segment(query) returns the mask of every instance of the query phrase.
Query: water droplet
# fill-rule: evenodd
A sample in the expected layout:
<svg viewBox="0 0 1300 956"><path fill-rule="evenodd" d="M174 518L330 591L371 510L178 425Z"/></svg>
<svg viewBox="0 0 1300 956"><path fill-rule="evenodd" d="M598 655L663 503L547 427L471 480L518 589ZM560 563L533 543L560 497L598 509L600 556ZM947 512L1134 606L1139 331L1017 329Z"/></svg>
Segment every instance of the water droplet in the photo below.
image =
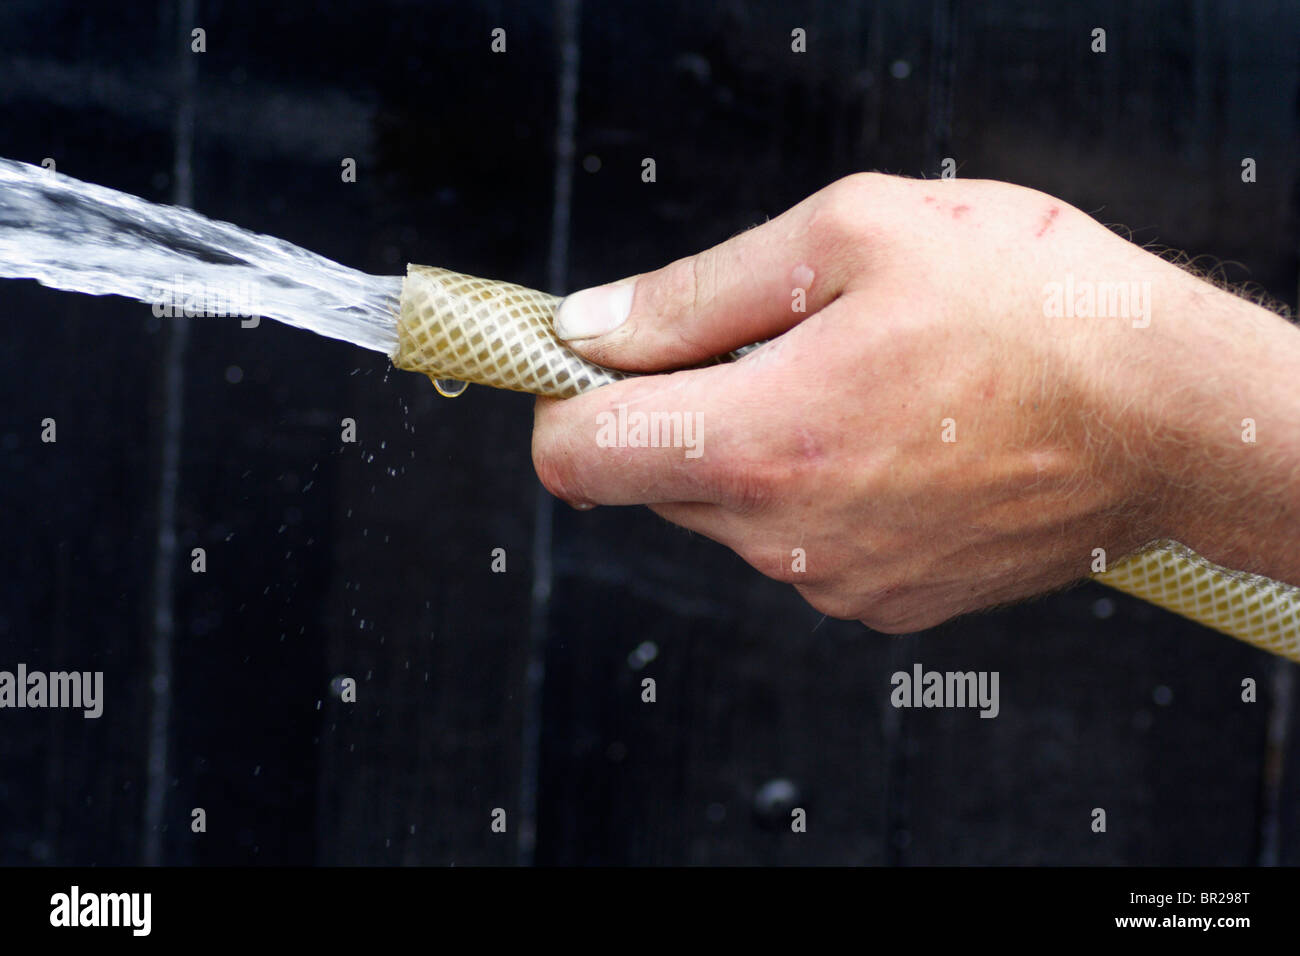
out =
<svg viewBox="0 0 1300 956"><path fill-rule="evenodd" d="M455 398L462 394L468 387L468 383L452 379L434 379L433 383L435 390L442 396L446 398Z"/></svg>

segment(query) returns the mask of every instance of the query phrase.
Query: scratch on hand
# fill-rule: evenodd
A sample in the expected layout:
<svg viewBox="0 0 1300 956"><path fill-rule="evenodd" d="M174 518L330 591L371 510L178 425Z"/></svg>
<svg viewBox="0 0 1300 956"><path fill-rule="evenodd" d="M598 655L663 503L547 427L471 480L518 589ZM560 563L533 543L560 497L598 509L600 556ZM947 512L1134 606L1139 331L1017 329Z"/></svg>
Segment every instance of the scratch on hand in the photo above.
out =
<svg viewBox="0 0 1300 956"><path fill-rule="evenodd" d="M1060 213L1059 207L1052 207L1044 218L1043 222L1036 233L1036 237L1042 237L1051 226Z"/></svg>

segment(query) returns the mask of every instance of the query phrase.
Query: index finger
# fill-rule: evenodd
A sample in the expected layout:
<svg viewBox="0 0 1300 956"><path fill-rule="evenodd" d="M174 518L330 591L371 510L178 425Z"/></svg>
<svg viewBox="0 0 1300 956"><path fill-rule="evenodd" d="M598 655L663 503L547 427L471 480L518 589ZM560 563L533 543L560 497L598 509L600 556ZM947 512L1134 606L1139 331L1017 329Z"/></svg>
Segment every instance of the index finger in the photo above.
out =
<svg viewBox="0 0 1300 956"><path fill-rule="evenodd" d="M692 501L722 503L729 493L719 461L732 457L729 421L739 414L745 374L744 362L624 380L569 399L537 399L532 450L534 466L543 485L552 495L573 503L620 505Z"/></svg>

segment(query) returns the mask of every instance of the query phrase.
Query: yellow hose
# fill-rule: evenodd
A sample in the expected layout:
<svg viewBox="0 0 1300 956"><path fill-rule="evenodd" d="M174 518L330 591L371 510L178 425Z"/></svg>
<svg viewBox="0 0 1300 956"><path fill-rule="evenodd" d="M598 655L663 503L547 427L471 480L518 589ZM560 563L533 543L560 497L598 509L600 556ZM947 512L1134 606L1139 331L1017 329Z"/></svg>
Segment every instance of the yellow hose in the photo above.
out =
<svg viewBox="0 0 1300 956"><path fill-rule="evenodd" d="M564 399L626 377L622 373L597 366L575 354L554 335L552 321L560 298L510 283L477 278L437 268L409 264L402 291L398 321L398 350L392 362L399 368L426 373L432 380L449 379Z"/></svg>
<svg viewBox="0 0 1300 956"><path fill-rule="evenodd" d="M398 321L398 350L392 361L397 367L426 374L433 380L450 379L565 399L623 378L625 374L592 364L571 351L553 334L553 318L559 298L507 282L481 279L441 269L410 264L403 286ZM1218 566L1175 541L1158 541L1094 576L1097 580L1268 651L1300 662L1300 587Z"/></svg>
<svg viewBox="0 0 1300 956"><path fill-rule="evenodd" d="M1235 571L1216 565L1177 541L1158 541L1094 576L1097 580L1276 654L1300 662L1300 588L1259 575Z"/></svg>

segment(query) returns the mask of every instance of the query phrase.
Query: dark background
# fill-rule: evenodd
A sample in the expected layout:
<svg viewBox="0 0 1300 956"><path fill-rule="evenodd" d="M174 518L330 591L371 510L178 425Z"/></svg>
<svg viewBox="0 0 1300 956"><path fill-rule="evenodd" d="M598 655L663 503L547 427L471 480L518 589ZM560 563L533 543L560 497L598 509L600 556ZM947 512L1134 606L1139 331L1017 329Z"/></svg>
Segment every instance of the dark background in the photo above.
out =
<svg viewBox="0 0 1300 956"><path fill-rule="evenodd" d="M530 462L531 399L476 387L452 403L376 355L266 321L253 330L227 319L156 320L144 304L66 294L11 280L0 284L3 355L0 379L0 668L104 670L106 711L97 722L68 711L0 711L0 864L1013 863L1251 864L1300 862L1300 739L1293 731L1295 666L1095 584L916 635L890 638L822 616L718 546L635 508L574 513L540 493ZM364 271L397 275L410 260L566 291L653 268L731 236L855 169L934 177L950 155L964 177L1000 178L1049 191L1146 241L1209 255L1294 306L1297 292L1300 13L1294 3L1174 2L670 2L262 3L244 0L115 4L9 0L0 7L0 155L35 163L52 156L62 172L278 235ZM891 709L889 675L912 666L1001 672L1001 715ZM171 583L159 567L170 407L178 453ZM561 121L564 39L577 50L576 125ZM356 677L359 702L340 703L331 681ZM771 781L790 781L794 801L763 802ZM207 30L207 53L188 52L190 27ZM789 832L792 805L808 810L807 833ZM189 572L191 548L207 548L208 572ZM39 442L42 418L58 420L57 444ZM340 442L341 418L357 419L359 442ZM1240 701L1242 678L1259 681L1259 702ZM1242 158L1258 160L1258 183L1241 183ZM1108 53L1089 52L1095 26L1107 29ZM208 833L189 831L193 807L207 810ZM658 703L640 702L644 676L657 679ZM357 158L357 182L341 182L341 158ZM1108 811L1107 833L1091 832L1092 807ZM807 30L808 53L790 52L794 27ZM490 572L492 549L507 550L507 573ZM493 28L506 29L507 53L489 51ZM645 156L656 158L658 182L640 180ZM507 833L490 830L495 807L507 810Z"/></svg>

